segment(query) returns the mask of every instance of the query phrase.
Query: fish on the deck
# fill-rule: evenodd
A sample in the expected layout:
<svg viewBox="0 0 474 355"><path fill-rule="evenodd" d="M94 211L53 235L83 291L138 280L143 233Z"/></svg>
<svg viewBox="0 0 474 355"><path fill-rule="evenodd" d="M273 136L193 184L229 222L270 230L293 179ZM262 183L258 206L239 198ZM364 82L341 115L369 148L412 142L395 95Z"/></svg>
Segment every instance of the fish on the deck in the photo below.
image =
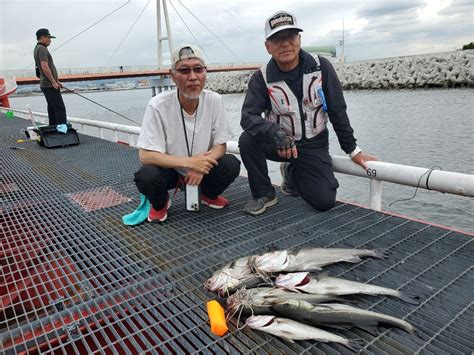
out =
<svg viewBox="0 0 474 355"><path fill-rule="evenodd" d="M296 340L314 340L327 343L330 342L341 344L354 351L360 350L360 345L358 340L350 340L346 338L318 328L289 319L268 315L258 315L256 316L252 316L247 319L246 324L249 328L269 333L282 338L287 341L292 343Z"/></svg>
<svg viewBox="0 0 474 355"><path fill-rule="evenodd" d="M245 256L228 263L223 267L215 272L205 283L205 287L209 290L217 293L221 296L226 296L239 288L246 286L247 287L253 287L261 283L261 279L253 273L248 260L252 260L255 256Z"/></svg>
<svg viewBox="0 0 474 355"><path fill-rule="evenodd" d="M339 278L331 277L325 274L311 277L308 272L299 272L279 275L275 281L275 285L292 291L323 295L339 295L339 296L355 294L363 294L375 296L390 296L399 298L411 304L419 304L418 297L394 289L363 283Z"/></svg>
<svg viewBox="0 0 474 355"><path fill-rule="evenodd" d="M253 267L257 273L264 274L268 274L280 272L311 271L320 271L324 266L340 262L359 263L364 257L384 258L384 253L376 250L360 249L323 248L304 248L302 249L293 251L283 250L276 251L264 254L260 256L256 256L253 262Z"/></svg>
<svg viewBox="0 0 474 355"><path fill-rule="evenodd" d="M285 289L273 287L259 287L251 289L242 288L236 291L235 293L228 297L227 302L228 311L232 314L240 310L245 314L259 315L260 314L273 314L272 309L272 305L277 302L282 302L286 300L303 300L315 304L320 303L335 302L333 301L341 302L345 300L341 297L333 295L321 295L293 292Z"/></svg>
<svg viewBox="0 0 474 355"><path fill-rule="evenodd" d="M281 316L302 322L308 324L317 326L352 327L374 326L383 325L397 327L406 331L411 334L415 334L415 328L408 322L398 318L381 313L370 311L347 305L335 303L319 304L312 304L303 300L288 299L284 301L275 303L271 307L272 311Z"/></svg>

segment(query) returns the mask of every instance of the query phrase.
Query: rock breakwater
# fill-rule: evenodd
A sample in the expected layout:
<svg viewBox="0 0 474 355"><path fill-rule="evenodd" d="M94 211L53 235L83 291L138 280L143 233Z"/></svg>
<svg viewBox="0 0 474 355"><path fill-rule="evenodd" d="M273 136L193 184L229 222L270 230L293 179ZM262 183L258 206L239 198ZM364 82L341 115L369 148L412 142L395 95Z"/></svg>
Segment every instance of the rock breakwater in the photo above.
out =
<svg viewBox="0 0 474 355"><path fill-rule="evenodd" d="M474 87L474 50L466 50L441 53L370 60L342 63L335 63L334 66L344 89L397 89L443 87ZM207 88L223 94L245 92L249 80L253 72L245 71L241 72L209 73L208 78Z"/></svg>

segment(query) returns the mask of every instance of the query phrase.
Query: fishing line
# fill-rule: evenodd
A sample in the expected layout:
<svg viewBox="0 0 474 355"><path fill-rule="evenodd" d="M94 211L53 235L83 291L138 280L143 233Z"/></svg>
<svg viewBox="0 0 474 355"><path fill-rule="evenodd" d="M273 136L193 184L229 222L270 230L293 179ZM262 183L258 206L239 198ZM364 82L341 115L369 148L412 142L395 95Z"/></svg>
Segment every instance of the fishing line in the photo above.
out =
<svg viewBox="0 0 474 355"><path fill-rule="evenodd" d="M60 45L53 50L52 51L52 52L56 51L80 35L96 25L119 10L126 5L132 1L130 0L128 0L117 8L112 11L95 22L94 23L78 33L65 42Z"/></svg>
<svg viewBox="0 0 474 355"><path fill-rule="evenodd" d="M82 95L75 91L63 86L63 88L70 92L75 94L91 102L108 110L140 126L141 126L141 124L119 113L101 104Z"/></svg>
<svg viewBox="0 0 474 355"><path fill-rule="evenodd" d="M242 306L239 313L237 320L237 327L236 327L239 331L243 329L247 326L246 322L242 322L243 324L243 326L239 327L240 320L243 312L243 306ZM254 316L254 312L252 308L251 309L252 313L251 316Z"/></svg>
<svg viewBox="0 0 474 355"><path fill-rule="evenodd" d="M412 197L406 199L402 199L396 200L390 203L388 206L390 206L398 202L407 201L414 199L420 186L420 183L423 177L427 174L428 174L427 178L426 179L426 187L429 191L430 189L428 185L428 184L431 173L437 168L440 170L444 170L439 166L434 166L430 168L425 172L425 173L421 175L419 179L414 193Z"/></svg>

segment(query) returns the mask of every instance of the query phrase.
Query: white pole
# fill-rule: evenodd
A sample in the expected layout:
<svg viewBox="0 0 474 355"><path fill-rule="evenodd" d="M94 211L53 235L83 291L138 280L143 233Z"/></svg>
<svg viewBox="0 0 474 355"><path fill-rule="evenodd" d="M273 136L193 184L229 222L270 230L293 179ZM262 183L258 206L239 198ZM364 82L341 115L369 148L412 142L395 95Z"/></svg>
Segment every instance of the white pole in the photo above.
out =
<svg viewBox="0 0 474 355"><path fill-rule="evenodd" d="M173 48L173 43L171 29L168 12L166 0L157 0L157 28L158 50L158 65L161 67L163 64L163 46L162 42L165 40L168 40L170 55L171 55ZM163 2L163 9L165 21L167 36L162 36L161 25L161 2Z"/></svg>
<svg viewBox="0 0 474 355"><path fill-rule="evenodd" d="M379 180L374 179L370 179L370 198L369 205L370 209L378 211L381 211L382 197L382 182Z"/></svg>
<svg viewBox="0 0 474 355"><path fill-rule="evenodd" d="M158 66L162 66L163 63L162 58L162 47L161 28L161 0L156 0L157 10L157 27L158 55Z"/></svg>
<svg viewBox="0 0 474 355"><path fill-rule="evenodd" d="M167 31L167 36L169 46L170 54L170 56L174 48L172 35L171 28L170 24L169 19L168 13L166 0L163 0L163 7L166 25Z"/></svg>

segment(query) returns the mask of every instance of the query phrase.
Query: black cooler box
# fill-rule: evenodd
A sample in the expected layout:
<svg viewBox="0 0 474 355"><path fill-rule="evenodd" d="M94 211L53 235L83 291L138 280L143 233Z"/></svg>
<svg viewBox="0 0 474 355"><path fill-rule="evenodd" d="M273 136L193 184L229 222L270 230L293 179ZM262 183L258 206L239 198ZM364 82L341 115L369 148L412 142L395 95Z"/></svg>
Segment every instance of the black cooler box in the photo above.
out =
<svg viewBox="0 0 474 355"><path fill-rule="evenodd" d="M39 144L48 148L63 147L74 145L78 145L80 143L78 135L76 130L69 124L67 124L68 129L66 133L59 132L56 125L40 126L37 129L41 139L38 143Z"/></svg>

